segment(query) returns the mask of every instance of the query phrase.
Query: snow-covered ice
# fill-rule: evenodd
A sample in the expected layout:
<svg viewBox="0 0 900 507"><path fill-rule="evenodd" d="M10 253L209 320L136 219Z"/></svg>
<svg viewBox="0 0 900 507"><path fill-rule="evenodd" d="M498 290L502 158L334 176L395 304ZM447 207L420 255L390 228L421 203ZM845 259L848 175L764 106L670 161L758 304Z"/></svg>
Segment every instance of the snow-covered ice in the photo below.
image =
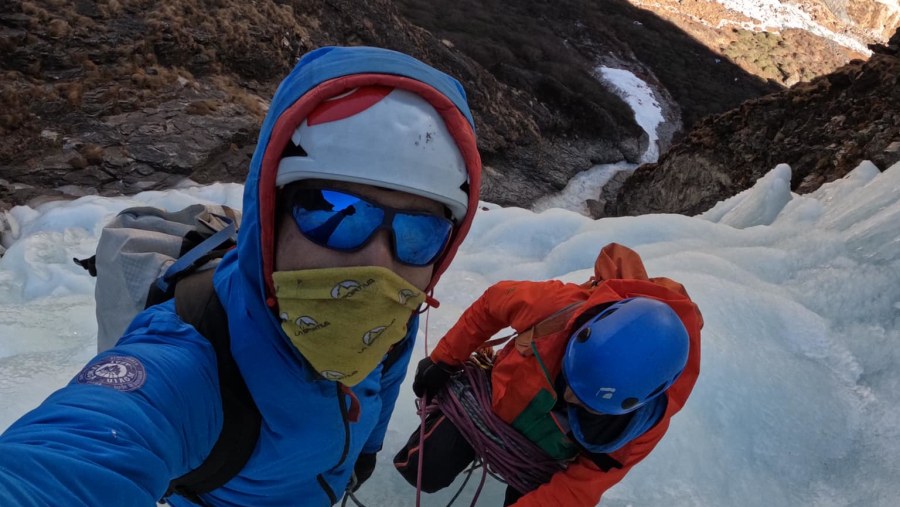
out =
<svg viewBox="0 0 900 507"><path fill-rule="evenodd" d="M844 33L837 33L823 26L816 21L813 16L803 10L800 6L778 0L716 0L723 6L759 22L743 25L743 28L759 30L774 31L794 28L807 31L815 35L835 42L866 56L871 55L871 51L864 42ZM890 5L890 0L886 0L884 5Z"/></svg>
<svg viewBox="0 0 900 507"><path fill-rule="evenodd" d="M659 155L659 137L657 129L665 120L662 109L651 86L628 70L599 66L594 70L599 80L627 103L633 111L636 123L648 134L648 147L641 156L640 163L657 162ZM539 212L553 208L562 208L572 210L590 217L586 203L587 199L598 199L602 189L617 172L632 171L640 165L621 161L616 163L595 165L572 178L561 192L540 198L531 206L532 210Z"/></svg>

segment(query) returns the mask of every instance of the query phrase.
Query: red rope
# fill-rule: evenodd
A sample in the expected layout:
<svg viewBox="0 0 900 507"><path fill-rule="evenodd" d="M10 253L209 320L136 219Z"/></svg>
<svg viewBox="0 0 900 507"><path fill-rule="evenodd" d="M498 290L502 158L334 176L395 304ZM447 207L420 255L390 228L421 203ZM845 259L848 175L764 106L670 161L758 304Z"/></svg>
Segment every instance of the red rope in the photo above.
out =
<svg viewBox="0 0 900 507"><path fill-rule="evenodd" d="M419 445L419 454L417 468L416 503L416 507L421 507L422 480L423 472L425 430L426 408L426 401L424 395L417 400L417 408L419 412L420 418ZM430 304L425 315L424 347L425 357L429 356L428 336L430 309Z"/></svg>

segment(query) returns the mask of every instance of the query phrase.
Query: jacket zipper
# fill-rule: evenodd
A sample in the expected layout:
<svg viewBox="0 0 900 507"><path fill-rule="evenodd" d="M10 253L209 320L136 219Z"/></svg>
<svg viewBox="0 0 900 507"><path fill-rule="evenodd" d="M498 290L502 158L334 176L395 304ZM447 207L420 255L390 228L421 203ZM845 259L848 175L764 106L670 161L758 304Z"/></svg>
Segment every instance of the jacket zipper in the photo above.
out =
<svg viewBox="0 0 900 507"><path fill-rule="evenodd" d="M344 443L344 447L340 458L334 467L339 467L346 459L349 452L350 438L350 424L345 395L339 383L335 382L338 400L343 423L345 436ZM316 478L320 486L325 492L333 505L337 503L338 499L335 493L322 474L318 474Z"/></svg>
<svg viewBox="0 0 900 507"><path fill-rule="evenodd" d="M321 473L316 476L317 481L329 498L331 505L336 504L338 500L334 492Z"/></svg>
<svg viewBox="0 0 900 507"><path fill-rule="evenodd" d="M344 429L345 434L344 447L341 457L335 466L340 466L345 460L349 452L350 436L350 423L348 414L348 410L346 402L346 396L341 387L341 383L335 382Z"/></svg>

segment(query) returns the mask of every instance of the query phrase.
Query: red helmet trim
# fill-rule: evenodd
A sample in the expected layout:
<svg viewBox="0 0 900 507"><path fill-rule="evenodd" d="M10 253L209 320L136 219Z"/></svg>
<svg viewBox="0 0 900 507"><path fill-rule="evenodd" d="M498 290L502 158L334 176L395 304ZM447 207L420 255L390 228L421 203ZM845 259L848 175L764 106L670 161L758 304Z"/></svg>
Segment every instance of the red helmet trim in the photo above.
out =
<svg viewBox="0 0 900 507"><path fill-rule="evenodd" d="M382 86L371 86L352 90L346 94L326 101L318 105L309 115L306 119L308 125L311 126L349 118L366 110L380 101L391 92L394 88Z"/></svg>

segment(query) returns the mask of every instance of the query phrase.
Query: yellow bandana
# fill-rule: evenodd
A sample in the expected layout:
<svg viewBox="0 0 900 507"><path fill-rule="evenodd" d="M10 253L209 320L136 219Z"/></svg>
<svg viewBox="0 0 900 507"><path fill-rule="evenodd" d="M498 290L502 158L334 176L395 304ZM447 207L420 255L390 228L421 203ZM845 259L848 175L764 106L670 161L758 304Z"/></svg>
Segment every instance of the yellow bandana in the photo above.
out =
<svg viewBox="0 0 900 507"><path fill-rule="evenodd" d="M365 266L274 272L273 276L283 329L295 347L323 377L351 386L356 385L377 367L390 347L404 338L411 315L425 299L425 295L394 272L383 267Z"/></svg>

